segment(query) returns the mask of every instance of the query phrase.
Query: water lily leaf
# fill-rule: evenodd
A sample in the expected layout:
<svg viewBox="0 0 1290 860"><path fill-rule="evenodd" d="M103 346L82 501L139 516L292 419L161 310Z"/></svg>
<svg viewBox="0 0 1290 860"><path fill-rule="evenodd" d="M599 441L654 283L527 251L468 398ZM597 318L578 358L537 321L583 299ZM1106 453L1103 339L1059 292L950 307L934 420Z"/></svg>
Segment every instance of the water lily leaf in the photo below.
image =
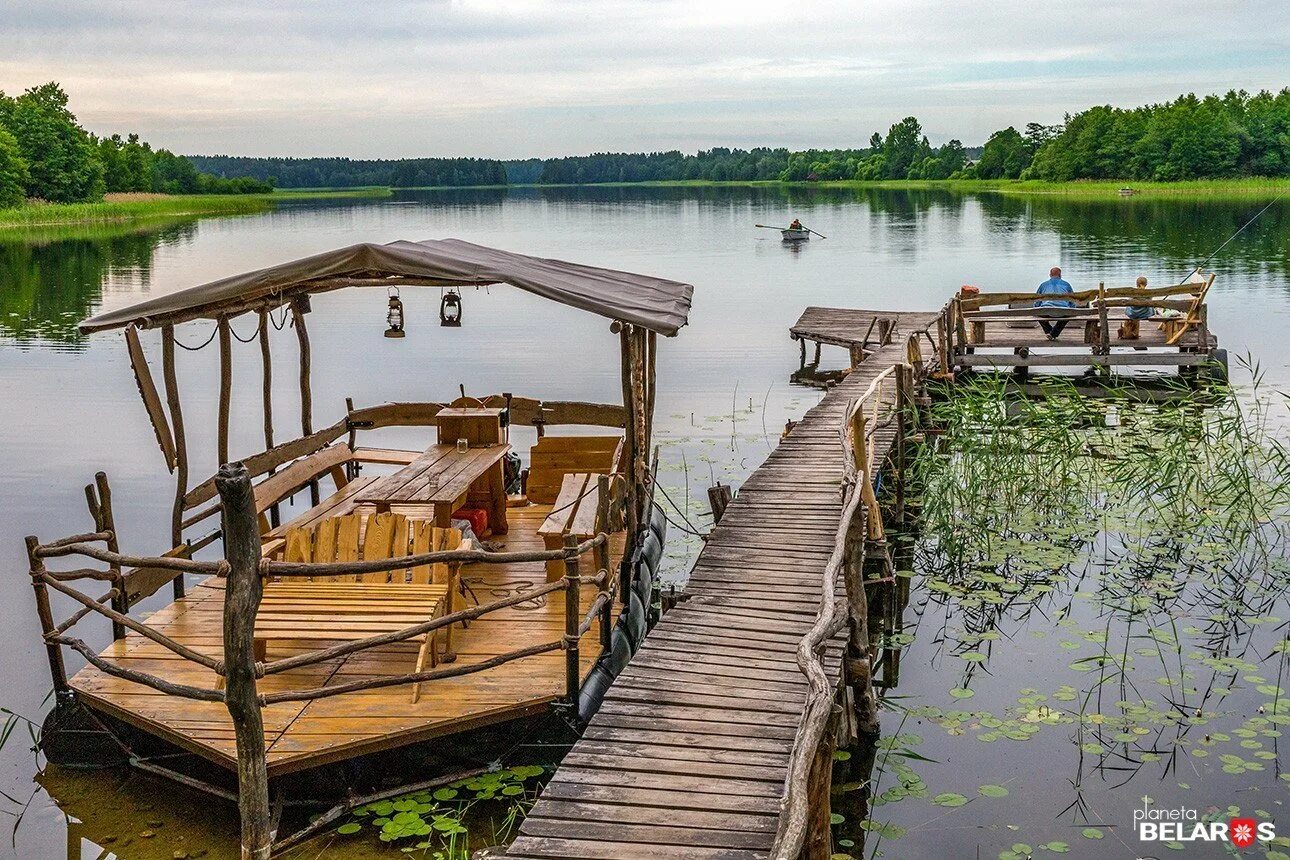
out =
<svg viewBox="0 0 1290 860"><path fill-rule="evenodd" d="M355 822L348 822L337 827L336 832L342 835L348 835L357 833L362 829L361 825Z"/></svg>
<svg viewBox="0 0 1290 860"><path fill-rule="evenodd" d="M1000 798L1009 795L1009 790L1001 786L988 784L979 786L979 793L983 796L995 798Z"/></svg>
<svg viewBox="0 0 1290 860"><path fill-rule="evenodd" d="M960 794L947 792L937 795L932 802L940 806L952 808L962 806L968 802L968 798Z"/></svg>

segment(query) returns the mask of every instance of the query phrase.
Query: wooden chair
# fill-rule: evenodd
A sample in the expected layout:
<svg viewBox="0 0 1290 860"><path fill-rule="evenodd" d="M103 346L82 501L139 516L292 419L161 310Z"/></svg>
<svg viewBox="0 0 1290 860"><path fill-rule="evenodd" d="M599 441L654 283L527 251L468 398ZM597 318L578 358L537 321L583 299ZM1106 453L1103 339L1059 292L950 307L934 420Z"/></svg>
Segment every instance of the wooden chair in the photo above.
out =
<svg viewBox="0 0 1290 860"><path fill-rule="evenodd" d="M358 639L399 630L453 612L459 584L459 565L437 564L387 572L276 581L266 584L254 631L258 659L264 659L269 640L317 640ZM324 519L312 525L290 529L285 536L284 559L290 562L328 563L393 558L425 552L455 550L462 542L459 530L436 528L430 523L387 512L366 517L356 513ZM438 665L437 630L421 638L414 671ZM444 660L453 660L450 626L444 629ZM420 683L413 686L412 702L419 701Z"/></svg>
<svg viewBox="0 0 1290 860"><path fill-rule="evenodd" d="M527 494L530 501L541 504L555 504L566 475L581 473L614 474L618 472L624 438L617 436L543 436L531 450Z"/></svg>

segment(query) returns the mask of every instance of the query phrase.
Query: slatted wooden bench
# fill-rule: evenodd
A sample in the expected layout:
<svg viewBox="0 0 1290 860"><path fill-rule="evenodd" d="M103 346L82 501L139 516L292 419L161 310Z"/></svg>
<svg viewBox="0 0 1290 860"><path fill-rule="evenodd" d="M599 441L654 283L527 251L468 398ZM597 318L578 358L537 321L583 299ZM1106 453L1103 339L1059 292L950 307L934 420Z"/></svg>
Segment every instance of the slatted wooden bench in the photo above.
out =
<svg viewBox="0 0 1290 860"><path fill-rule="evenodd" d="M352 640L395 631L453 612L458 585L458 565L437 564L390 572L277 581L266 583L254 631L257 659L265 659L270 640ZM285 537L285 561L328 563L400 557L424 552L457 549L461 532L389 512L365 517L357 513L323 519L311 525L289 529ZM415 671L438 664L437 633L420 636ZM451 659L451 626L444 629L445 659ZM419 700L420 684L413 687L412 702Z"/></svg>
<svg viewBox="0 0 1290 860"><path fill-rule="evenodd" d="M555 504L566 475L580 473L614 474L618 472L624 438L617 436L543 436L531 450L527 494L530 501L541 504Z"/></svg>
<svg viewBox="0 0 1290 860"><path fill-rule="evenodd" d="M572 535L580 541L588 539L597 533L597 513L599 509L599 480L603 475L592 473L572 473L564 476L552 511L537 530L547 550L556 550L563 548L565 536ZM560 560L551 560L546 562L547 581L559 579L564 574L564 563Z"/></svg>

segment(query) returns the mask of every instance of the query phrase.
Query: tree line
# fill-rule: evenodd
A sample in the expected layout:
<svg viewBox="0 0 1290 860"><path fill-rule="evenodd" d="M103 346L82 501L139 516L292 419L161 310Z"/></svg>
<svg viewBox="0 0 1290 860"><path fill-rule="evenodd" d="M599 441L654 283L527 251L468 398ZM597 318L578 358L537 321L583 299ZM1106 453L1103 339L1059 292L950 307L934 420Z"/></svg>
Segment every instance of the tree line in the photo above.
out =
<svg viewBox="0 0 1290 860"><path fill-rule="evenodd" d="M0 209L16 206L29 198L58 203L99 201L106 192L204 193L211 194L271 192L272 184L245 178L222 178L201 173L189 160L164 149L154 150L134 134L101 138L84 130L68 107L68 96L58 84L53 82L30 88L14 98L0 91Z"/></svg>
<svg viewBox="0 0 1290 860"><path fill-rule="evenodd" d="M381 159L366 160L337 157L308 158L215 156L197 155L188 158L199 170L221 177L244 176L275 183L279 187L302 188L347 188L381 186L404 188L443 186L505 185L507 180L506 168L500 160L475 158L418 158L391 160Z"/></svg>
<svg viewBox="0 0 1290 860"><path fill-rule="evenodd" d="M1028 123L1022 132L1011 126L993 133L981 148L966 148L958 139L932 147L916 117L907 117L890 127L885 135L874 133L865 148L792 151L785 149L711 149L690 156L676 151L648 153L606 153L546 160L536 182L551 184L694 180L735 181L778 180L785 181L1035 179L1057 181L1096 179L1167 181L1255 176L1290 176L1290 91L1290 87L1276 93L1232 91L1222 96L1183 95L1173 101L1127 109L1101 105L1066 117L1060 125Z"/></svg>

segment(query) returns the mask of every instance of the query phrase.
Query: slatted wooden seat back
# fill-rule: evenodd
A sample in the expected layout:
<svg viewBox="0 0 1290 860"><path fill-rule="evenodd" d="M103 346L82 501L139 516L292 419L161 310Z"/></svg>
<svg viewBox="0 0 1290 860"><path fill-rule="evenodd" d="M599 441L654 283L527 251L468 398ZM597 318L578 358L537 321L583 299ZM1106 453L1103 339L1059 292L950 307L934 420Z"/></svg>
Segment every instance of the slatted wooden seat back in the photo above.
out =
<svg viewBox="0 0 1290 860"><path fill-rule="evenodd" d="M614 474L618 472L623 442L621 436L543 436L531 450L527 492L529 500L541 504L554 504L566 475L584 473Z"/></svg>
<svg viewBox="0 0 1290 860"><path fill-rule="evenodd" d="M445 546L449 540L448 532L461 534L452 529L435 529L427 524L409 520L404 515L391 512L382 512L368 516L364 525L362 514L354 513L324 519L313 525L288 530L285 539L284 560L291 561L325 563L386 559L407 556L412 545L410 532L414 530L424 534L421 543L428 547L434 544L435 532L445 532L437 540ZM353 574L316 578L320 580L347 582L356 581L382 583L408 581L407 571L397 570L392 572ZM447 581L446 565L434 565L445 569L442 580L434 580L429 566L421 566L426 572L419 579L414 571L411 582Z"/></svg>
<svg viewBox="0 0 1290 860"><path fill-rule="evenodd" d="M419 520L411 521L411 554L456 550L461 546L462 534L459 529L435 527L431 522ZM412 568L409 572L409 581L414 584L455 584L450 582L451 573L449 564L440 562L430 565L422 565Z"/></svg>

